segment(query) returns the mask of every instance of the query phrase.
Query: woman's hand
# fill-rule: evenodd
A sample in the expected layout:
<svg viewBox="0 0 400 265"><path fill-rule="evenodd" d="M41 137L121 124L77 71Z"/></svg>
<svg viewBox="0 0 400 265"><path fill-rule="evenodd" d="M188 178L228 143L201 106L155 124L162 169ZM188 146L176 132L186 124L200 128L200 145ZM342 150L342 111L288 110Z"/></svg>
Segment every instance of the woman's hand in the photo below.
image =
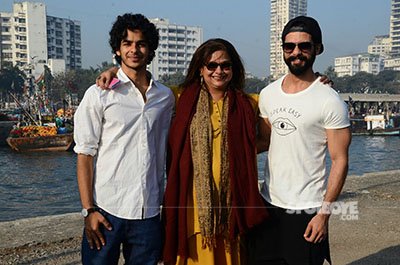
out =
<svg viewBox="0 0 400 265"><path fill-rule="evenodd" d="M96 79L96 85L100 87L101 89L106 90L104 89L109 89L110 83L113 78L116 77L116 76L118 69L117 67L112 67L105 71L100 74Z"/></svg>

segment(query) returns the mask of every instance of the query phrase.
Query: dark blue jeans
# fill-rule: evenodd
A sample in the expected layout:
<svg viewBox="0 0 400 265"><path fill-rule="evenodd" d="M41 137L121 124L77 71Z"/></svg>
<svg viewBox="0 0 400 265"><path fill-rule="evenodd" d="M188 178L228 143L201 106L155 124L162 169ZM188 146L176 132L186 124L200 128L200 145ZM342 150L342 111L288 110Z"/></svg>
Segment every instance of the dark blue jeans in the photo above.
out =
<svg viewBox="0 0 400 265"><path fill-rule="evenodd" d="M83 233L82 248L82 263L85 265L93 264L94 265L117 265L119 260L121 245L123 254L125 260L125 264L134 265L155 265L160 260L163 242L162 241L162 226L159 215L151 218L140 220L129 220L116 217L100 209L99 212L109 221L112 226L111 232L102 227L101 231L105 238L106 244L98 251L95 247L91 250L84 231Z"/></svg>

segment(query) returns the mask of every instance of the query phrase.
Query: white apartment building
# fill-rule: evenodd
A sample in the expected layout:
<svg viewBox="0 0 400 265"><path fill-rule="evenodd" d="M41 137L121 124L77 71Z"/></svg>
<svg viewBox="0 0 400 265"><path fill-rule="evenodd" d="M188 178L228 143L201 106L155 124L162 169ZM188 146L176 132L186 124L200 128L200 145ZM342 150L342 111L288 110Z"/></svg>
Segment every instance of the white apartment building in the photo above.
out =
<svg viewBox="0 0 400 265"><path fill-rule="evenodd" d="M386 58L384 64L385 69L390 70L400 70L400 0L391 0L391 6L390 29L390 36L389 34L390 42L390 49L389 58Z"/></svg>
<svg viewBox="0 0 400 265"><path fill-rule="evenodd" d="M7 62L25 69L29 69L35 76L42 72L44 64L48 64L48 59L53 59L64 60L66 69L73 69L81 67L81 34L79 21L72 21L68 19L58 18L47 16L46 7L44 3L22 2L14 2L12 13L0 12L0 64Z"/></svg>
<svg viewBox="0 0 400 265"><path fill-rule="evenodd" d="M389 35L382 35L380 36L376 36L368 46L368 53L377 55L381 55L382 57L386 58L389 56L390 50L390 43L391 43Z"/></svg>
<svg viewBox="0 0 400 265"><path fill-rule="evenodd" d="M391 3L391 10L390 25L390 29L391 49L391 53L392 57L400 57L400 0L392 0Z"/></svg>
<svg viewBox="0 0 400 265"><path fill-rule="evenodd" d="M168 19L155 18L149 20L156 25L160 36L159 46L156 51L156 55L149 67L149 69L152 73L155 79L158 79L165 74L169 75L178 72L182 72L185 76L189 65L195 51L203 42L203 29L200 27L181 25L170 23Z"/></svg>
<svg viewBox="0 0 400 265"><path fill-rule="evenodd" d="M271 0L270 17L270 74L275 81L277 79L288 72L287 67L283 59L283 54L281 46L282 45L281 36L283 29L287 22L291 19L298 16L307 14L307 0Z"/></svg>
<svg viewBox="0 0 400 265"><path fill-rule="evenodd" d="M347 75L352 76L359 72L365 72L373 74L377 74L384 69L384 59L380 55L376 55L368 53L359 53L361 54L348 55L350 56L337 57L335 58L334 67L336 73L338 77L342 77Z"/></svg>
<svg viewBox="0 0 400 265"><path fill-rule="evenodd" d="M396 58L392 58L386 59L384 61L384 69L387 70L391 70L400 71L400 57Z"/></svg>

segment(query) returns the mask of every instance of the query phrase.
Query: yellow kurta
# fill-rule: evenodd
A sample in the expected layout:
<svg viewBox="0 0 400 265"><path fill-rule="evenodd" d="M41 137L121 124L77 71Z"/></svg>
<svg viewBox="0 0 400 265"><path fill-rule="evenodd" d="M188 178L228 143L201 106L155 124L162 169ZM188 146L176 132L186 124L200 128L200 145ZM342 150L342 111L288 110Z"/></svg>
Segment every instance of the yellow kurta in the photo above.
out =
<svg viewBox="0 0 400 265"><path fill-rule="evenodd" d="M180 265L203 264L211 265L215 264L220 265L237 265L241 264L240 259L240 252L237 245L232 244L229 253L226 249L223 237L217 237L217 247L212 249L207 248L203 249L202 246L202 238L200 232L200 228L198 220L198 212L196 200L196 191L192 182L190 188L194 191L188 195L187 226L189 249L189 258L185 260L178 256L176 264ZM221 154L221 125L223 104L224 98L214 103L211 98L210 111L211 121L213 133L212 150L212 170L214 181L219 192L220 178ZM213 198L218 199L218 194L216 191Z"/></svg>

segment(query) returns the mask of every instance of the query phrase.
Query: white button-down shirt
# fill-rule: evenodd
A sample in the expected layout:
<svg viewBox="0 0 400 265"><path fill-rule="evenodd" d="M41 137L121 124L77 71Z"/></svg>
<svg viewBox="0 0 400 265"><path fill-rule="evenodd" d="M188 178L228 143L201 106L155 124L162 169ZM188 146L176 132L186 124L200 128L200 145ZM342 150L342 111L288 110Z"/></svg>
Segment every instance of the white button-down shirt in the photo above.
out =
<svg viewBox="0 0 400 265"><path fill-rule="evenodd" d="M128 219L141 219L156 216L159 212L164 190L164 176L167 138L173 109L175 101L172 91L163 85L151 79L149 87L146 92L146 103L140 92L120 68L116 77L122 82L113 90L103 90L95 85L91 86L86 92L74 116L74 139L76 144L74 151L81 154L95 156L94 175L94 201L97 206L118 217Z"/></svg>

